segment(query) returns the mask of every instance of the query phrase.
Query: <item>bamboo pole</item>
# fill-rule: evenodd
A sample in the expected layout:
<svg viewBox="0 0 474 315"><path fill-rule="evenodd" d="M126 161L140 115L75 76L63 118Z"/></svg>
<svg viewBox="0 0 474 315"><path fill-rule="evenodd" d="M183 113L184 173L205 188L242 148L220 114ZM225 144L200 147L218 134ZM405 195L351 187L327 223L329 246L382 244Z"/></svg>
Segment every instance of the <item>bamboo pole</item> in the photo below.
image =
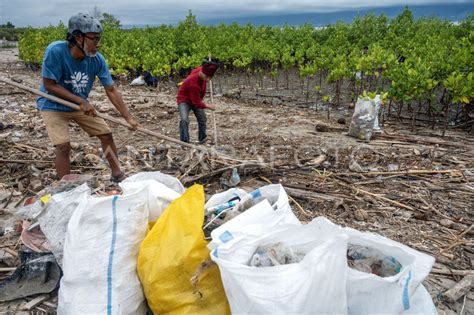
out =
<svg viewBox="0 0 474 315"><path fill-rule="evenodd" d="M0 78L0 82L2 82L16 87L58 103L66 106L75 110L80 110L80 107L78 105L71 102L49 94L40 91L10 80L5 78ZM201 147L177 140L172 138L150 130L144 128L139 126L136 130L142 133L180 145L184 147L192 148L198 150L208 152L207 148ZM101 113L97 112L97 116L104 119L126 127L132 127L122 119L120 119Z"/></svg>
<svg viewBox="0 0 474 315"><path fill-rule="evenodd" d="M217 131L216 120L215 110L211 112L211 113L213 124L214 141L214 145L218 145L217 135ZM210 99L211 105L214 105L213 92L213 85L212 78L209 82L210 90ZM209 52L209 61L211 61L211 55Z"/></svg>

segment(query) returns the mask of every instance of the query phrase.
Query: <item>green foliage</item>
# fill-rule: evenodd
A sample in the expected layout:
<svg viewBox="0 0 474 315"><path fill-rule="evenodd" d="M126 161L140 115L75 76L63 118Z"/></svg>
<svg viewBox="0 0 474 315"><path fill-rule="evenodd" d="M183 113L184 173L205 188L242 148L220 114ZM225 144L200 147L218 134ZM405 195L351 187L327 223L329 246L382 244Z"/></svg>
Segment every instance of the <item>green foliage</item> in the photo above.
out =
<svg viewBox="0 0 474 315"><path fill-rule="evenodd" d="M470 16L457 25L435 18L414 19L410 10L405 9L400 15L390 20L384 15L376 16L372 14L356 17L351 24L338 23L322 28L316 28L311 25L274 27L232 24L228 25L206 26L200 25L191 11L176 27L165 25L140 29L124 30L120 28L120 22L110 14L101 14L101 20L104 25L104 38L100 49L107 60L113 74L124 74L135 69L150 71L155 75L166 76L182 72L198 65L211 54L222 62L225 69L238 69L246 73L268 73L275 76L296 66L301 77L306 78L319 74L329 83L337 85L347 79L363 81L369 78L376 82L389 82L387 89L391 98L402 102L423 100L434 96L434 90L441 86L451 94L453 102L471 103L473 99L474 39L474 16ZM66 33L65 26L61 24L38 29L27 28L20 38L20 59L40 65L45 47L52 41L64 39ZM357 71L363 74L362 79L356 79ZM318 93L324 94L320 86ZM399 61L402 56L405 62Z"/></svg>
<svg viewBox="0 0 474 315"><path fill-rule="evenodd" d="M1 24L0 27L0 40L4 39L10 41L17 41L19 37L19 36L24 30L24 28L15 28L15 26L10 22L5 23L7 24Z"/></svg>
<svg viewBox="0 0 474 315"><path fill-rule="evenodd" d="M5 23L7 24L0 24L0 28L3 28L12 29L16 27L10 22Z"/></svg>
<svg viewBox="0 0 474 315"><path fill-rule="evenodd" d="M121 25L120 21L111 14L107 13L103 13L99 20L103 26L105 26L111 28L117 29L121 27Z"/></svg>

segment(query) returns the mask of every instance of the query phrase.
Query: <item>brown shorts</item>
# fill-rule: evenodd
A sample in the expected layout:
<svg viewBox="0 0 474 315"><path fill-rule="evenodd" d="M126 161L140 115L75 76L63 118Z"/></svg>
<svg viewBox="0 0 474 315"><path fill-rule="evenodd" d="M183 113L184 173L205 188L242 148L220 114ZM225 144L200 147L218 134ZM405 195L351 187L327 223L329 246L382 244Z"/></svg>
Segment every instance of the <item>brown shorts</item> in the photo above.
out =
<svg viewBox="0 0 474 315"><path fill-rule="evenodd" d="M93 117L85 115L82 111L69 112L51 111L40 111L42 117L45 123L49 138L54 145L70 142L69 129L69 122L74 121L85 131L91 136L96 136L111 133L111 129L103 119L99 117Z"/></svg>

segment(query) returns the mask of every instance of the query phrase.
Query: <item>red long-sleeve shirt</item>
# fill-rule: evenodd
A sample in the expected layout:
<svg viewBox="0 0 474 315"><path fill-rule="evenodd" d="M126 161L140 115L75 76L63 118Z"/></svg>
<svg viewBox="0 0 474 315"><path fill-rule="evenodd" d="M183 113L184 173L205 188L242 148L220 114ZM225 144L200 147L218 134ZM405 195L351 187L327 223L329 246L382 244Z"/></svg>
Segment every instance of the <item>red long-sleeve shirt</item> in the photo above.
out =
<svg viewBox="0 0 474 315"><path fill-rule="evenodd" d="M177 98L177 104L186 103L189 105L203 109L207 107L203 101L206 93L206 81L201 79L199 76L198 68L193 70L189 76L183 81L183 84L179 88Z"/></svg>

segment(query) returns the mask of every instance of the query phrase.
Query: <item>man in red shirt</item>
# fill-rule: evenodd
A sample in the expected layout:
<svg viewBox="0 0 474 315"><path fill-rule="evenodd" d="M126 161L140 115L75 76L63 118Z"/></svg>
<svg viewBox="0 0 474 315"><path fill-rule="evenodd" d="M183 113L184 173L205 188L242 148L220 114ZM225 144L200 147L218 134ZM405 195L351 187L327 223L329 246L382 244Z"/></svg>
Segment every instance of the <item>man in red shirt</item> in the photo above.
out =
<svg viewBox="0 0 474 315"><path fill-rule="evenodd" d="M189 76L187 77L179 88L177 98L177 102L180 115L180 123L179 127L180 133L180 140L184 142L190 142L189 131L189 112L192 110L198 122L198 135L199 143L203 144L207 141L206 128L206 124L207 120L206 116L205 109L215 110L215 106L212 104L206 104L202 101L206 93L206 82L212 78L218 67L217 63L211 61L203 63L203 65L193 70Z"/></svg>

